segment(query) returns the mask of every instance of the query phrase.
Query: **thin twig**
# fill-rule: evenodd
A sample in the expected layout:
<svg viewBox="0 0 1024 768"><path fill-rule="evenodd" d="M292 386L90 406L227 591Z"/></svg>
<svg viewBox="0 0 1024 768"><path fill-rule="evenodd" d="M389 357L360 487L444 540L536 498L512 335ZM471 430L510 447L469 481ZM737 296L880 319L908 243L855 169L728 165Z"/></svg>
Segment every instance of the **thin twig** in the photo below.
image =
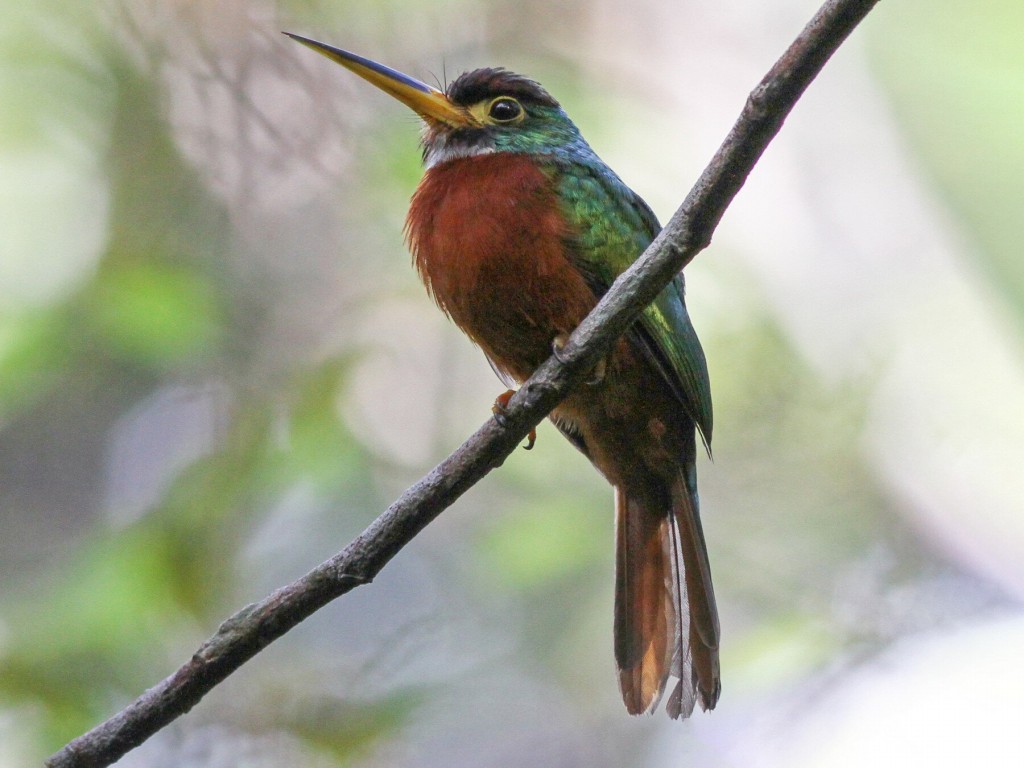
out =
<svg viewBox="0 0 1024 768"><path fill-rule="evenodd" d="M177 671L108 720L67 745L46 762L52 768L90 768L109 765L194 706L202 697L259 651L320 608L359 585L369 583L392 557L448 506L505 459L550 410L561 401L670 279L709 243L719 220L799 97L835 51L878 0L828 0L750 96L738 120L676 214L644 254L613 286L579 327L559 356L546 361L510 401L503 427L490 419L452 454L409 489L344 550L297 581L236 613Z"/></svg>

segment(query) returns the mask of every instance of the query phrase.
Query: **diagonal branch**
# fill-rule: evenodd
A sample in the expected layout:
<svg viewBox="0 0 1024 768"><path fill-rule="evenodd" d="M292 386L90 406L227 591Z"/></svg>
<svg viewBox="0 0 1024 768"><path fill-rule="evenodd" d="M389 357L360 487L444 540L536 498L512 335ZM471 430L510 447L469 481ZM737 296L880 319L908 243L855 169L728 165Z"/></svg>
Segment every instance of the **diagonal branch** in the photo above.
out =
<svg viewBox="0 0 1024 768"><path fill-rule="evenodd" d="M400 549L467 490L502 462L551 409L560 402L678 271L709 243L719 220L799 97L831 56L878 0L828 0L751 94L737 122L677 212L639 260L617 280L592 313L581 323L560 355L545 362L510 401L504 425L489 420L459 448L401 496L344 550L300 579L234 614L180 669L105 722L67 745L47 761L51 768L108 766L191 708L208 692L266 646L323 606L357 586L370 582Z"/></svg>

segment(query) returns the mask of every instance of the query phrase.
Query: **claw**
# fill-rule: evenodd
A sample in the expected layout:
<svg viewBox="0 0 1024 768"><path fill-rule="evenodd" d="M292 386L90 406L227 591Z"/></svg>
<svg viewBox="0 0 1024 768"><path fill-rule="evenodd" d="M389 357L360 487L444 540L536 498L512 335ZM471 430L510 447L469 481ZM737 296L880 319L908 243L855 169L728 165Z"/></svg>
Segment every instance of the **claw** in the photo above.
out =
<svg viewBox="0 0 1024 768"><path fill-rule="evenodd" d="M569 335L567 334L558 334L552 341L552 352L558 361L564 364L566 362L562 355L562 351L568 343Z"/></svg>
<svg viewBox="0 0 1024 768"><path fill-rule="evenodd" d="M508 404L514 394L514 390L508 390L496 397L491 410L496 422L503 428L507 426L507 421L506 414Z"/></svg>
<svg viewBox="0 0 1024 768"><path fill-rule="evenodd" d="M588 386L595 386L601 383L605 378L607 366L607 358L601 358L593 369L591 378L586 381Z"/></svg>
<svg viewBox="0 0 1024 768"><path fill-rule="evenodd" d="M496 422L503 428L507 426L507 422L506 413L508 404L515 392L514 390L508 390L497 397L492 406L492 413ZM525 450L531 450L534 446L537 437L535 428L530 430L527 439Z"/></svg>

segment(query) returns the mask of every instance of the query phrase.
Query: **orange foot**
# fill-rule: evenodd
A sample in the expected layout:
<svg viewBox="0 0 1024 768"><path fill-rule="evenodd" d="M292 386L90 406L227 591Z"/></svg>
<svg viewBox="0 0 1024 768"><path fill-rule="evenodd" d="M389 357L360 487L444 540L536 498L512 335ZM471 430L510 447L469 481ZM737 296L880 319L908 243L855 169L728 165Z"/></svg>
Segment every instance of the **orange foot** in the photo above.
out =
<svg viewBox="0 0 1024 768"><path fill-rule="evenodd" d="M505 426L505 417L509 401L516 392L513 390L508 390L496 398L492 407L492 412L496 421L501 426ZM536 428L530 430L527 439L526 450L531 450L536 442Z"/></svg>

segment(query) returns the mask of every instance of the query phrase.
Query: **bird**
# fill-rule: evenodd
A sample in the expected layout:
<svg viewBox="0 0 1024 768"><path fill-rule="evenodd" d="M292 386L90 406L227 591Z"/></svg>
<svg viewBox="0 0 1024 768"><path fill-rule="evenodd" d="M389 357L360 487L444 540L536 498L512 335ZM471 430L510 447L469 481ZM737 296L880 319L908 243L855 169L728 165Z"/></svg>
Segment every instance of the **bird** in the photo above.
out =
<svg viewBox="0 0 1024 768"><path fill-rule="evenodd" d="M287 31L287 36L338 63L413 110L421 119L424 174L412 197L404 229L415 267L436 304L483 352L495 372L512 387L520 385L552 354L558 351L615 280L650 244L661 227L650 207L601 160L560 105L538 82L503 68L481 68L462 74L441 90L370 59ZM707 361L685 305L683 274L677 274L580 386L550 413L549 419L613 486L615 519L614 656L622 698L629 714L651 713L657 709L671 678L677 680L664 704L672 719L687 718L698 704L705 712L714 708L720 696L720 626L700 512L696 470L698 435L710 455L713 420ZM512 393L511 389L494 401L498 418Z"/></svg>

